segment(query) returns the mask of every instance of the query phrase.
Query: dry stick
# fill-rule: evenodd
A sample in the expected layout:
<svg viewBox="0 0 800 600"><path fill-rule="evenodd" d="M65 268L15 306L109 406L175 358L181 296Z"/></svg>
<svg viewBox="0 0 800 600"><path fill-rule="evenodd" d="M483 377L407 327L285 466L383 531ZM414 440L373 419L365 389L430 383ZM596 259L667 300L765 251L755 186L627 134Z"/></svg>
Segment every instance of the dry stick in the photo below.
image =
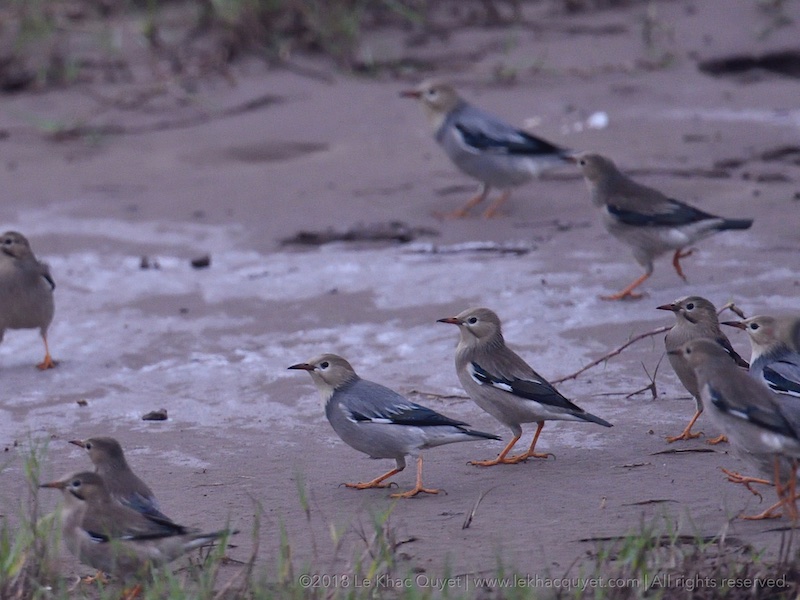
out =
<svg viewBox="0 0 800 600"><path fill-rule="evenodd" d="M669 331L672 326L663 326L656 329L637 335L621 346L595 360L573 373L553 381L553 383L557 384L571 379L575 379L584 372L604 362L613 357L618 355L628 347L634 343L643 339Z"/></svg>
<svg viewBox="0 0 800 600"><path fill-rule="evenodd" d="M479 505L488 493L489 493L497 487L497 485L485 491L481 492L473 506L462 525L462 530L469 528L473 520Z"/></svg>

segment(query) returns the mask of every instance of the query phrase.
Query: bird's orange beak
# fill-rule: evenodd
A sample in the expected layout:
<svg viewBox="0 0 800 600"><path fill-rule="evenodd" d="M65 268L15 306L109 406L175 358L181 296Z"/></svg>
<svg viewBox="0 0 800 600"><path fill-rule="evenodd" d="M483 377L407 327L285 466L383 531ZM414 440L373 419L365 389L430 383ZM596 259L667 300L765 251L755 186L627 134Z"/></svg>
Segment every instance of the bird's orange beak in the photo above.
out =
<svg viewBox="0 0 800 600"><path fill-rule="evenodd" d="M677 306L673 303L669 303L671 304L666 304L655 307L660 310L665 310L675 312L677 311Z"/></svg>
<svg viewBox="0 0 800 600"><path fill-rule="evenodd" d="M86 448L85 443L83 440L69 440L68 444L69 443L75 445L82 448Z"/></svg>
<svg viewBox="0 0 800 600"><path fill-rule="evenodd" d="M422 91L415 89L407 89L409 90L404 90L399 93L400 97L419 99L422 95Z"/></svg>
<svg viewBox="0 0 800 600"><path fill-rule="evenodd" d="M438 319L437 322L458 325L462 325L463 321L460 319L456 317L450 317L446 318Z"/></svg>
<svg viewBox="0 0 800 600"><path fill-rule="evenodd" d="M743 330L747 329L746 328L746 324L744 322L738 321L724 321L726 322L721 322L722 325L726 325L737 328Z"/></svg>
<svg viewBox="0 0 800 600"><path fill-rule="evenodd" d="M307 363L300 363L289 366L288 369L299 370L314 371L315 369L316 368L312 365Z"/></svg>
<svg viewBox="0 0 800 600"><path fill-rule="evenodd" d="M43 488L64 489L67 484L63 481L56 481L52 482L40 484L39 488Z"/></svg>

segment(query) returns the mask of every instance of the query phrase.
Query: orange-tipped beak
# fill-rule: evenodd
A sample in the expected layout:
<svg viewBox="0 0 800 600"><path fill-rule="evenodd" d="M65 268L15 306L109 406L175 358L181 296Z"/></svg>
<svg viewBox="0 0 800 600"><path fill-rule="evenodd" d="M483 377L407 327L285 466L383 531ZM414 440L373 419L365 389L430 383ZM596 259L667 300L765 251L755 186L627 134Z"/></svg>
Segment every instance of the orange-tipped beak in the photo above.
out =
<svg viewBox="0 0 800 600"><path fill-rule="evenodd" d="M316 368L312 365L307 363L300 363L289 366L288 369L299 370L314 371L315 369Z"/></svg>
<svg viewBox="0 0 800 600"><path fill-rule="evenodd" d="M62 489L62 490L66 487L66 483L62 481L53 481L55 482L43 483L45 484L40 484L39 488L45 488Z"/></svg>
<svg viewBox="0 0 800 600"><path fill-rule="evenodd" d="M86 447L85 442L82 440L69 440L68 444L69 443L75 445L79 447L84 448Z"/></svg>
<svg viewBox="0 0 800 600"><path fill-rule="evenodd" d="M450 317L446 318L438 319L437 322L458 325L462 325L463 321L460 319L456 317Z"/></svg>
<svg viewBox="0 0 800 600"><path fill-rule="evenodd" d="M737 328L743 330L747 329L746 328L746 324L744 322L738 321L724 321L726 322L721 322L722 325L726 325Z"/></svg>
<svg viewBox="0 0 800 600"><path fill-rule="evenodd" d="M402 97L409 98L418 99L422 96L422 92L418 90L414 89L405 90L401 91L399 95Z"/></svg>
<svg viewBox="0 0 800 600"><path fill-rule="evenodd" d="M665 310L669 311L676 312L677 308L677 306L673 303L669 303L671 304L666 304L655 307L660 310Z"/></svg>

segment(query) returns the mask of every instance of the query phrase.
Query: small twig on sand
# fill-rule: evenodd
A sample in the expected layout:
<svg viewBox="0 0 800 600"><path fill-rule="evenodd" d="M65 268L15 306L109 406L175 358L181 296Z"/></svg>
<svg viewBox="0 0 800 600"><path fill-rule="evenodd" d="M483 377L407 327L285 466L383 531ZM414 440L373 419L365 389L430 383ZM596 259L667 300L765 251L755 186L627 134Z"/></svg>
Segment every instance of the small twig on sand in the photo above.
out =
<svg viewBox="0 0 800 600"><path fill-rule="evenodd" d="M495 486L483 492L481 492L473 506L462 525L462 530L469 528L472 522L476 512L480 504L486 495L498 486Z"/></svg>
<svg viewBox="0 0 800 600"><path fill-rule="evenodd" d="M613 357L618 355L628 347L638 341L650 337L669 331L672 326L663 326L656 329L637 335L621 346L593 361L572 374L560 378L553 381L556 384L561 383L568 380L575 379L584 372L604 362Z"/></svg>
<svg viewBox="0 0 800 600"><path fill-rule="evenodd" d="M625 399L629 399L638 394L645 391L650 390L652 395L652 399L655 400L658 398L658 394L656 384L656 378L658 370L663 359L664 355L662 354L657 363L654 372L651 376L643 362L641 363L642 367L650 381L648 385L625 396Z"/></svg>
<svg viewBox="0 0 800 600"><path fill-rule="evenodd" d="M718 315L722 314L725 310L729 310L733 312L742 319L746 319L745 313L739 308L736 305L732 300L721 307L717 312Z"/></svg>

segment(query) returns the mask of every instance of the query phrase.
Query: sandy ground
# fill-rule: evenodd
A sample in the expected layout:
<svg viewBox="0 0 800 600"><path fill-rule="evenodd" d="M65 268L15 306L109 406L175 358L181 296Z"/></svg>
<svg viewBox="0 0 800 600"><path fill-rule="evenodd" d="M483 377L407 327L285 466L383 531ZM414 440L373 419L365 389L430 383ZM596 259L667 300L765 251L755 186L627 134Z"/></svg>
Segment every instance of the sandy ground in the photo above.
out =
<svg viewBox="0 0 800 600"><path fill-rule="evenodd" d="M461 395L452 362L457 331L435 320L474 305L490 306L503 318L507 341L547 378L564 376L638 334L672 322L655 306L694 293L721 305L732 300L749 314L797 309L800 190L798 153L767 162L763 153L797 144L799 80L762 72L738 77L709 77L697 69L698 60L791 47L799 37L800 7L786 5L796 24L759 38L768 20L748 3L656 2L656 43L650 50L642 42L644 6L568 17L526 5L530 25L461 30L409 49L390 36L367 38L372 53L427 58L455 80L469 99L562 145L604 152L641 180L714 213L756 219L752 230L706 239L686 262L687 285L661 260L641 302L605 303L597 295L618 290L640 273L628 252L602 230L578 174L568 168L516 190L499 219L439 220L433 214L457 208L473 190L434 143L419 108L397 93L423 75L411 73L403 80L354 78L311 62L328 80L247 62L234 67L235 83L211 79L185 104L169 94L130 112L99 103L80 88L3 97L0 110L3 183L2 228L25 232L56 278L57 314L49 337L59 368L39 374L40 344L35 331L9 332L0 348L0 438L10 462L1 472L0 507L13 520L24 475L13 445L33 437L50 439L45 478L84 468L89 461L67 440L105 434L119 438L135 470L156 490L166 513L187 524L213 529L228 520L243 530L230 556L247 559L256 504L263 507L260 561L274 569L281 525L285 526L296 566L332 575L346 572L374 515L389 509L402 558L399 572L492 574L499 561L523 574L574 574L597 545L586 538L621 535L663 514L687 534L715 535L724 530L742 542L776 550L783 522L742 522L735 515L765 508L743 488L725 482L719 467L747 468L723 446L706 453L659 454L692 414L693 404L665 362L657 373L658 397L626 395L644 386L664 353L660 335L559 387L578 404L614 423L614 429L570 423L547 424L539 445L558 459L480 470L465 461L495 456L501 443L456 444L426 453L425 481L448 492L393 504L384 490L353 491L338 484L377 476L392 464L369 460L341 442L328 426L309 377L285 367L329 350L346 356L361 374L487 432L509 433L469 400L424 395ZM278 241L302 229L322 230L397 220L440 232L408 245L331 245L310 249L284 248ZM44 137L44 123L116 124L143 132L55 143ZM431 254L425 250L474 241L518 244L531 250L524 255L466 252ZM269 94L279 100L256 110L221 117L225 110ZM164 407L170 412L167 422L142 422L142 413ZM160 130L155 124L207 115L194 125ZM518 74L513 86L491 83L498 68ZM461 529L465 516L483 492L488 492L468 530ZM608 114L608 127L591 130L586 120L597 111ZM208 252L211 268L194 270L188 261ZM344 533L345 548L335 554L330 528ZM730 333L733 343L746 356L750 349L743 334ZM402 489L413 484L413 469L395 477ZM310 497L310 521L299 500L299 485ZM664 68L647 68L667 51L674 57ZM111 98L126 91L111 87L92 89ZM708 449L702 439L673 447ZM65 556L65 571L87 572ZM143 254L161 268L140 269Z"/></svg>

